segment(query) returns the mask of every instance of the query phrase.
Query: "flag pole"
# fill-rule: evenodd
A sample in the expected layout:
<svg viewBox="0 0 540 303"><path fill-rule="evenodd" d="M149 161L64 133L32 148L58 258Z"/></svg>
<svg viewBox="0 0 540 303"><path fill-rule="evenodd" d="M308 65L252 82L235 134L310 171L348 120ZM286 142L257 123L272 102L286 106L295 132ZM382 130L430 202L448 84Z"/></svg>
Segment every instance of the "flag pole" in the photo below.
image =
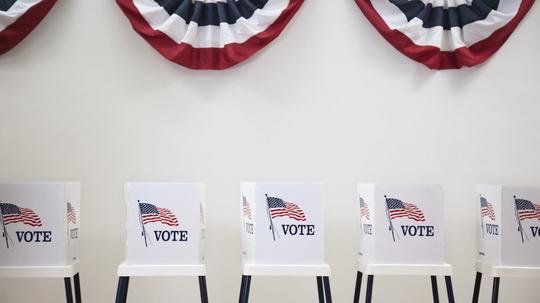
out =
<svg viewBox="0 0 540 303"><path fill-rule="evenodd" d="M482 235L484 239L485 237L484 224L483 220L482 211L482 200L481 201L481 207L480 211L481 223ZM483 195L480 195L480 199L482 199L482 196Z"/></svg>
<svg viewBox="0 0 540 303"><path fill-rule="evenodd" d="M266 202L267 214L270 222L270 226L269 227L272 232L274 242L276 240L275 237L275 230L272 218L270 213L268 201L268 194L265 194L266 199L267 203Z"/></svg>
<svg viewBox="0 0 540 303"><path fill-rule="evenodd" d="M138 209L140 222L142 229L142 235L144 238L145 242L145 246L148 247L147 238L147 236L144 224L142 217L141 207L140 200L138 200Z"/></svg>
<svg viewBox="0 0 540 303"><path fill-rule="evenodd" d="M518 224L518 231L520 231L521 235L521 239L523 244L524 243L523 228L522 230L521 220L519 216L518 210L517 209L517 205L516 196L514 196L514 205L515 213Z"/></svg>
<svg viewBox="0 0 540 303"><path fill-rule="evenodd" d="M393 240L394 242L396 241L395 238L394 229L392 221L389 214L388 205L387 197L386 195L384 196L385 200L386 212L388 220L389 220L390 227L389 227L392 233Z"/></svg>
<svg viewBox="0 0 540 303"><path fill-rule="evenodd" d="M4 220L3 215L2 209L0 203L0 221L1 221L4 233L5 241L6 241L6 245L9 250L10 246L9 248L9 242L8 235Z"/></svg>

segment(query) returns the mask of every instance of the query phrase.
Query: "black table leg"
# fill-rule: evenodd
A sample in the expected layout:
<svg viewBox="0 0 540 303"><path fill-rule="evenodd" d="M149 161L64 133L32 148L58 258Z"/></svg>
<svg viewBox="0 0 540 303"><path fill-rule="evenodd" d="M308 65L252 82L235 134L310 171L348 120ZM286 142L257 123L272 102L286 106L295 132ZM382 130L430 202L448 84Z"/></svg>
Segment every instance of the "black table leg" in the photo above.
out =
<svg viewBox="0 0 540 303"><path fill-rule="evenodd" d="M82 302L81 295L80 278L80 276L78 272L74 277L75 297L75 301L76 303L80 303Z"/></svg>
<svg viewBox="0 0 540 303"><path fill-rule="evenodd" d="M251 276L247 275L242 275L242 280L240 294L239 303L248 303L249 298L250 284L251 280Z"/></svg>
<svg viewBox="0 0 540 303"><path fill-rule="evenodd" d="M476 276L472 302L474 303L478 303L480 290L481 287L482 273L478 272L477 271Z"/></svg>
<svg viewBox="0 0 540 303"><path fill-rule="evenodd" d="M127 295L129 284L129 277L124 277L125 281L126 280L124 284L124 290L122 294L122 303L126 303L127 299Z"/></svg>
<svg viewBox="0 0 540 303"><path fill-rule="evenodd" d="M445 276L446 287L447 289L448 299L449 303L455 303L454 295L453 290L451 278L450 276Z"/></svg>
<svg viewBox="0 0 540 303"><path fill-rule="evenodd" d="M121 303L122 298L122 294L124 285L124 281L122 277L120 277L118 281L117 291L115 303Z"/></svg>
<svg viewBox="0 0 540 303"><path fill-rule="evenodd" d="M125 303L127 300L128 291L129 281L130 278L127 276L123 277L120 277L119 280L119 294L117 294L117 303Z"/></svg>
<svg viewBox="0 0 540 303"><path fill-rule="evenodd" d="M244 276L242 276L240 291L239 296L239 303L242 303L244 299L243 300L244 286L245 288L244 281Z"/></svg>
<svg viewBox="0 0 540 303"><path fill-rule="evenodd" d="M500 281L500 277L494 277L493 283L492 296L492 303L496 303L498 302L499 290Z"/></svg>
<svg viewBox="0 0 540 303"><path fill-rule="evenodd" d="M207 290L206 277L204 276L199 276L199 283L200 291L201 303L208 303L208 297Z"/></svg>
<svg viewBox="0 0 540 303"><path fill-rule="evenodd" d="M65 277L64 279L66 298L66 302L69 303L73 303L73 295L71 282L71 278L67 277Z"/></svg>
<svg viewBox="0 0 540 303"><path fill-rule="evenodd" d="M433 297L433 302L435 303L439 303L438 285L437 284L437 277L432 275L431 278L432 291Z"/></svg>
<svg viewBox="0 0 540 303"><path fill-rule="evenodd" d="M318 293L319 303L324 303L325 298L324 300L323 278L321 276L317 276L317 287Z"/></svg>
<svg viewBox="0 0 540 303"><path fill-rule="evenodd" d="M329 277L324 275L323 280L325 292L326 303L332 303L331 289L330 284Z"/></svg>
<svg viewBox="0 0 540 303"><path fill-rule="evenodd" d="M355 286L355 289L353 303L359 303L360 296L361 290L362 276L362 272L358 271L357 274Z"/></svg>
<svg viewBox="0 0 540 303"><path fill-rule="evenodd" d="M367 285L366 296L366 303L371 303L372 299L373 284L374 276L372 275L368 275Z"/></svg>

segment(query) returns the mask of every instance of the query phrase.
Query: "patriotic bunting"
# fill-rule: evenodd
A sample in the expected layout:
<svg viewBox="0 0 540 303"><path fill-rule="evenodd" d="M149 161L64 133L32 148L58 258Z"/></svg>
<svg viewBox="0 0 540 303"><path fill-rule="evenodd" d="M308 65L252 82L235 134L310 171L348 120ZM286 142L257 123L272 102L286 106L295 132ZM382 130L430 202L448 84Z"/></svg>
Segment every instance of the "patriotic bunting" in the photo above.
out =
<svg viewBox="0 0 540 303"><path fill-rule="evenodd" d="M28 35L41 21L47 14L56 2L56 0L0 0L0 55L8 51L14 47Z"/></svg>
<svg viewBox="0 0 540 303"><path fill-rule="evenodd" d="M455 69L464 66L472 66L482 63L495 53L505 42L532 6L535 0L355 0L364 14L388 42L405 55L433 69Z"/></svg>
<svg viewBox="0 0 540 303"><path fill-rule="evenodd" d="M212 69L219 70L228 68L245 60L261 49L278 36L298 10L302 4L304 0L116 0L136 31L153 47L165 57L174 62L192 69Z"/></svg>

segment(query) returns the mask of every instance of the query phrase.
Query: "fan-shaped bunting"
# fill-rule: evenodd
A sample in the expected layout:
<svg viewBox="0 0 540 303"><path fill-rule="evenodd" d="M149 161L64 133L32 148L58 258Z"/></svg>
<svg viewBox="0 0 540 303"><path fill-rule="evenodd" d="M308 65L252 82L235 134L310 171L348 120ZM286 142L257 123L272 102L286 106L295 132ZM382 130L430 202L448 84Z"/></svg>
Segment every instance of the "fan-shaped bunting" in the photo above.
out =
<svg viewBox="0 0 540 303"><path fill-rule="evenodd" d="M2 54L13 48L29 34L40 22L47 14L56 2L56 0L0 0L0 54Z"/></svg>
<svg viewBox="0 0 540 303"><path fill-rule="evenodd" d="M192 69L224 69L244 61L277 37L302 5L303 0L116 0L136 31L153 47L165 57L172 61Z"/></svg>
<svg viewBox="0 0 540 303"><path fill-rule="evenodd" d="M505 42L532 6L535 0L355 0L362 11L379 32L398 50L409 57L434 69L450 69L476 65L482 63L495 53Z"/></svg>

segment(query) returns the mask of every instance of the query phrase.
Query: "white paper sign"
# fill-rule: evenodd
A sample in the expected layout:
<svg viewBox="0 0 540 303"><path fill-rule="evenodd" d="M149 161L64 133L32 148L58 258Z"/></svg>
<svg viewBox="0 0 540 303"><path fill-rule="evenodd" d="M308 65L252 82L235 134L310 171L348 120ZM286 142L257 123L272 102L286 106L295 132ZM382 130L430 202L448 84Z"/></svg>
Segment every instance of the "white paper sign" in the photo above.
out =
<svg viewBox="0 0 540 303"><path fill-rule="evenodd" d="M358 185L358 216L360 220L360 254L365 262L384 264L444 264L444 227L443 223L444 209L442 189L438 186L416 186L362 183Z"/></svg>
<svg viewBox="0 0 540 303"><path fill-rule="evenodd" d="M126 264L135 265L192 265L202 264L204 259L203 244L205 223L204 214L204 205L205 193L203 184L193 183L126 183L127 214L127 241Z"/></svg>
<svg viewBox="0 0 540 303"><path fill-rule="evenodd" d="M323 185L316 183L274 183L242 182L241 187L241 206L243 255L245 263L271 265L315 265L324 264L324 198Z"/></svg>
<svg viewBox="0 0 540 303"><path fill-rule="evenodd" d="M56 182L54 183L0 183L0 235L0 266L56 266L69 265L78 259L78 251L80 215L80 184L76 182L68 182L64 183Z"/></svg>
<svg viewBox="0 0 540 303"><path fill-rule="evenodd" d="M534 267L540 267L540 188L493 185L479 185L477 189L479 196L477 202L478 233L479 247L478 257L483 262L494 265Z"/></svg>

